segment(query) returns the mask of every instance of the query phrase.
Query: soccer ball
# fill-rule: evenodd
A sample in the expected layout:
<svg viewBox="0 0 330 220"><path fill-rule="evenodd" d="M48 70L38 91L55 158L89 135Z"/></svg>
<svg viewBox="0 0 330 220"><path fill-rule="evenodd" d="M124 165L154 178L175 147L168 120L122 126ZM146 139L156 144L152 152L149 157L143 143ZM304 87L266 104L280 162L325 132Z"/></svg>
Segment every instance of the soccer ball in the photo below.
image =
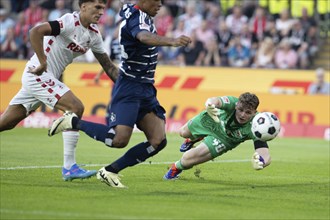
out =
<svg viewBox="0 0 330 220"><path fill-rule="evenodd" d="M265 141L269 141L273 139L277 136L280 131L281 126L280 123L279 119L273 113L269 112L263 112L258 114L253 118L251 130L254 135L258 140Z"/></svg>

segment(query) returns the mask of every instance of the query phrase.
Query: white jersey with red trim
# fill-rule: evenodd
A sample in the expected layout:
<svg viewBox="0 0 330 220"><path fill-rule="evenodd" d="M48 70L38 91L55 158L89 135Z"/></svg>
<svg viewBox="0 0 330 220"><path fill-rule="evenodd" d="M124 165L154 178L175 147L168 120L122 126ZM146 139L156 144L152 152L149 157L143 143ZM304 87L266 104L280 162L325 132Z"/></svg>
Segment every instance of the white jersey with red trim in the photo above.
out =
<svg viewBox="0 0 330 220"><path fill-rule="evenodd" d="M67 66L72 63L73 59L86 53L90 49L94 52L102 54L105 53L102 37L100 33L96 24L91 24L87 29L82 25L80 21L80 13L76 12L64 14L61 18L57 19L60 25L60 34L56 36L48 36L44 37L44 51L47 58L47 71L52 74L53 74L55 78L59 79L62 74ZM35 53L27 64L27 66L38 66L40 63Z"/></svg>

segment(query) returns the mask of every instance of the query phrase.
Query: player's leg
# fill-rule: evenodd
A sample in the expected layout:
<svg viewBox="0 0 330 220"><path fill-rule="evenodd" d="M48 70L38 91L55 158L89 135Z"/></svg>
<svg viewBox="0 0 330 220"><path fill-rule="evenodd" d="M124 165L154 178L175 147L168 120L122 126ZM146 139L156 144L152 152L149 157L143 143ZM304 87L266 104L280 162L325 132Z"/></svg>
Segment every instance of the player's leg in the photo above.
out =
<svg viewBox="0 0 330 220"><path fill-rule="evenodd" d="M201 136L193 136L193 135L190 130L189 127L190 124L194 123L195 118L191 119L193 120L190 120L183 126L179 129L179 135L184 138L186 139L180 147L180 152L185 152L189 150L193 147L194 147L194 144L200 141L205 137Z"/></svg>
<svg viewBox="0 0 330 220"><path fill-rule="evenodd" d="M144 113L140 113L142 118L138 123L138 128L144 132L147 138L147 141L138 144L134 146L130 149L121 157L109 165L100 169L97 175L97 178L109 185L113 187L118 187L120 188L125 187L120 181L118 174L120 171L128 167L133 166L144 161L148 158L155 155L165 147L167 143L165 132L165 126L164 115L165 111L162 107L154 110L156 112Z"/></svg>
<svg viewBox="0 0 330 220"><path fill-rule="evenodd" d="M134 146L130 149L121 157L117 160L111 164L105 167L106 170L113 173L118 173L122 170L128 167L133 166L144 161L148 158L156 154L166 146L165 129L165 125L164 120L159 118L153 113L148 113L139 123L139 128L146 134L147 140L138 144ZM119 132L117 133L119 126L116 126L116 137Z"/></svg>
<svg viewBox="0 0 330 220"><path fill-rule="evenodd" d="M9 105L4 112L0 117L0 132L7 130L13 129L17 124L27 117L27 112L24 106L20 104L15 104L17 105Z"/></svg>
<svg viewBox="0 0 330 220"><path fill-rule="evenodd" d="M25 73L22 80L25 86L29 88L29 92L36 98L51 108L55 108L65 112L68 111L73 112L80 117L82 116L84 109L82 102L75 96L65 84L61 82L48 72L44 72L42 75L38 76L32 75L34 74ZM96 171L90 171L82 169L76 164L75 152L77 143L79 138L79 134L78 130L69 130L63 133L64 162L63 164L62 175L64 180L70 180L78 178L81 179L88 178L96 174Z"/></svg>
<svg viewBox="0 0 330 220"><path fill-rule="evenodd" d="M62 134L63 142L64 157L63 162L63 178L69 180L70 176L70 172L69 170L76 164L76 160L75 156L76 152L76 148L78 141L80 135L79 134L78 130L72 129L65 130ZM83 105L79 99L70 91L68 91L59 99L55 106L55 108L56 108L64 112L72 112L76 114L79 118L81 118L83 113L84 108ZM67 174L69 175L64 175Z"/></svg>
<svg viewBox="0 0 330 220"><path fill-rule="evenodd" d="M31 95L29 91L28 91L22 87L17 94L13 97L5 111L0 117L0 132L6 130L12 129L13 128L20 122L24 119L32 112L36 110L41 104L41 102L32 95Z"/></svg>
<svg viewBox="0 0 330 220"><path fill-rule="evenodd" d="M163 178L166 179L174 179L178 178L178 175L184 170L189 169L196 165L206 162L214 158L207 145L203 142L202 142L195 148L193 148L184 153L181 159L176 162L172 164L170 168Z"/></svg>
<svg viewBox="0 0 330 220"><path fill-rule="evenodd" d="M76 129L80 130L84 132L89 136L94 139L100 141L104 143L109 147L120 148L127 146L131 136L135 122L136 122L139 109L139 100L126 96L129 90L130 89L123 88L123 91L117 93L124 94L118 97L113 97L110 107L109 114L109 125L107 126L103 124L96 123L85 121L80 119L74 115L66 115L54 121L49 131L49 136L52 136L66 129Z"/></svg>
<svg viewBox="0 0 330 220"><path fill-rule="evenodd" d="M79 167L76 162L76 149L79 138L79 131L76 129L68 129L62 132L63 142L63 163L62 176L65 181L70 181L74 179L81 179L88 178L92 176L96 175L97 170L86 170ZM80 118L83 116L84 107L82 103L70 90L63 94L54 107L65 112L72 112L76 114Z"/></svg>

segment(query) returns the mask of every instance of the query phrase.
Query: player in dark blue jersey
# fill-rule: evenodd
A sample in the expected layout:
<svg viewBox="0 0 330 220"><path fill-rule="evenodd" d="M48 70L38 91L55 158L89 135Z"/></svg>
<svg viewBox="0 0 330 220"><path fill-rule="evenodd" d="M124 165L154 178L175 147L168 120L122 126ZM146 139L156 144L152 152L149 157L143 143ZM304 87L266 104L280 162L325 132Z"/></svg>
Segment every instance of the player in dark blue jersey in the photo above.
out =
<svg viewBox="0 0 330 220"><path fill-rule="evenodd" d="M138 0L136 4L124 4L120 13L123 18L119 31L119 40L121 47L121 55L120 74L115 84L112 92L112 96L110 114L110 126L93 123L81 120L73 114L69 113L54 121L49 131L49 135L51 136L64 130L72 128L81 130L94 139L104 142L108 147L121 148L126 147L130 139L135 124L145 135L147 140L136 145L130 149L121 157L111 164L102 168L98 171L97 178L104 182L110 186L120 188L125 187L120 181L118 173L129 166L133 166L144 161L148 158L155 155L165 147L167 142L165 131L165 111L158 101L156 95L157 92L154 86L154 76L157 63L158 50L158 46L173 46L175 47L186 46L192 41L188 36L181 36L177 38L170 38L157 35L157 32L153 23L153 19L162 5L161 0Z"/></svg>

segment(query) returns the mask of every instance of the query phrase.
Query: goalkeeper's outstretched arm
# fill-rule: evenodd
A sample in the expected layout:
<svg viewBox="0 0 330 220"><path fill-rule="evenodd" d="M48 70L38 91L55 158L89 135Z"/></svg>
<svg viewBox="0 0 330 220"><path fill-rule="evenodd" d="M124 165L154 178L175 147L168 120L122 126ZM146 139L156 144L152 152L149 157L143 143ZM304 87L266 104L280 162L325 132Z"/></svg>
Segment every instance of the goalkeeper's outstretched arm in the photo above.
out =
<svg viewBox="0 0 330 220"><path fill-rule="evenodd" d="M218 116L220 115L220 108L222 104L219 99L218 97L210 97L212 98L208 98L205 103L205 107L208 114L215 122L220 123L220 120Z"/></svg>

